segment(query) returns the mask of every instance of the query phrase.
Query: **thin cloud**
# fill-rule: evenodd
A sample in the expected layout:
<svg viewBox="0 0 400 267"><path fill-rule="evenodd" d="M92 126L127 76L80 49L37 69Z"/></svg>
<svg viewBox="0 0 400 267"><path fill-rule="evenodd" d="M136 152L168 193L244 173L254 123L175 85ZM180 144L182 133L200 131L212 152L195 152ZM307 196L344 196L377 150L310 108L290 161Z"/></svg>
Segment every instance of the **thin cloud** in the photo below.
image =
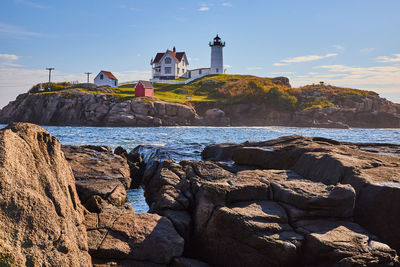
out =
<svg viewBox="0 0 400 267"><path fill-rule="evenodd" d="M205 11L209 11L210 9L210 8L206 6L203 6L199 8L198 11L204 12Z"/></svg>
<svg viewBox="0 0 400 267"><path fill-rule="evenodd" d="M285 66L289 64L285 63L275 63L272 65L277 66Z"/></svg>
<svg viewBox="0 0 400 267"><path fill-rule="evenodd" d="M0 60L8 60L12 61L17 60L20 58L16 55L12 54L0 54Z"/></svg>
<svg viewBox="0 0 400 267"><path fill-rule="evenodd" d="M220 5L222 6L227 7L229 7L233 5L229 2L224 2Z"/></svg>
<svg viewBox="0 0 400 267"><path fill-rule="evenodd" d="M256 67L247 67L248 70L260 70L264 68L260 67L254 66Z"/></svg>
<svg viewBox="0 0 400 267"><path fill-rule="evenodd" d="M333 45L334 48L341 51L345 50L345 48L341 45Z"/></svg>
<svg viewBox="0 0 400 267"><path fill-rule="evenodd" d="M292 75L297 73L295 72L272 72L268 74L271 75L275 75L279 76L286 75Z"/></svg>
<svg viewBox="0 0 400 267"><path fill-rule="evenodd" d="M394 57L382 56L377 58L376 61L378 62L382 62L386 63L391 62L400 62L400 54L393 54Z"/></svg>
<svg viewBox="0 0 400 267"><path fill-rule="evenodd" d="M337 56L339 54L335 53L329 53L325 55L313 55L301 56L287 59L281 60L281 62L288 63L300 63L305 62L314 61L331 57Z"/></svg>
<svg viewBox="0 0 400 267"><path fill-rule="evenodd" d="M201 59L194 57L195 58L190 58L189 56L188 60L191 61L198 61Z"/></svg>
<svg viewBox="0 0 400 267"><path fill-rule="evenodd" d="M224 69L232 68L232 66L230 65L224 65Z"/></svg>
<svg viewBox="0 0 400 267"><path fill-rule="evenodd" d="M19 59L19 56L12 54L0 54L0 66L5 67L22 67L22 65L14 63Z"/></svg>
<svg viewBox="0 0 400 267"><path fill-rule="evenodd" d="M374 51L376 49L374 48L364 48L360 50L362 53L370 53Z"/></svg>
<svg viewBox="0 0 400 267"><path fill-rule="evenodd" d="M15 3L20 4L34 8L42 9L46 9L50 7L45 5L39 4L35 2L24 0L14 0Z"/></svg>
<svg viewBox="0 0 400 267"><path fill-rule="evenodd" d="M341 65L321 65L314 68L327 71L327 72L314 75L304 75L295 77L296 84L308 84L317 80L323 80L332 84L335 85L347 87L368 86L391 86L395 85L400 87L400 66L382 66L360 67Z"/></svg>
<svg viewBox="0 0 400 267"><path fill-rule="evenodd" d="M40 37L44 35L39 33L27 31L20 27L12 25L4 24L0 24L0 38L10 38L21 39L33 37Z"/></svg>

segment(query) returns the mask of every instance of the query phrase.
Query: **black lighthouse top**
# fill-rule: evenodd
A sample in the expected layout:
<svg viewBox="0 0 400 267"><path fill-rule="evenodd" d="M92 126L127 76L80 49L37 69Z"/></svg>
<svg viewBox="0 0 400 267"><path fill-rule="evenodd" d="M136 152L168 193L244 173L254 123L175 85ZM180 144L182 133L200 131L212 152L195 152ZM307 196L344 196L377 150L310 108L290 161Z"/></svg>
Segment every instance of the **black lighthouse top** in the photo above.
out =
<svg viewBox="0 0 400 267"><path fill-rule="evenodd" d="M225 42L221 42L221 38L218 35L218 33L215 38L214 37L213 42L209 42L209 46L220 46L224 47L225 46Z"/></svg>

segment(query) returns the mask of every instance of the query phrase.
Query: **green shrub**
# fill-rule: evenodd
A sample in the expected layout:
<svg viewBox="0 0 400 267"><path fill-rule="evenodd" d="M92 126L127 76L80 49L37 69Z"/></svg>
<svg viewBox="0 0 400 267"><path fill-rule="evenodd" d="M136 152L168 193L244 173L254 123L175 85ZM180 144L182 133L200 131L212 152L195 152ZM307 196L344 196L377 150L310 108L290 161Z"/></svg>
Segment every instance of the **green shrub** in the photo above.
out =
<svg viewBox="0 0 400 267"><path fill-rule="evenodd" d="M292 95L290 95L281 89L277 87L271 87L265 94L265 98L266 102L275 107L287 110L294 110L298 101L296 97Z"/></svg>
<svg viewBox="0 0 400 267"><path fill-rule="evenodd" d="M326 99L314 98L310 100L303 104L303 110L307 110L316 108L320 108L331 107L335 105L330 101Z"/></svg>
<svg viewBox="0 0 400 267"><path fill-rule="evenodd" d="M29 93L39 93L42 91L39 91L41 86L43 91L59 91L63 90L71 86L71 83L67 82L61 82L59 83L40 83L32 87L29 91ZM50 90L49 89L50 87Z"/></svg>

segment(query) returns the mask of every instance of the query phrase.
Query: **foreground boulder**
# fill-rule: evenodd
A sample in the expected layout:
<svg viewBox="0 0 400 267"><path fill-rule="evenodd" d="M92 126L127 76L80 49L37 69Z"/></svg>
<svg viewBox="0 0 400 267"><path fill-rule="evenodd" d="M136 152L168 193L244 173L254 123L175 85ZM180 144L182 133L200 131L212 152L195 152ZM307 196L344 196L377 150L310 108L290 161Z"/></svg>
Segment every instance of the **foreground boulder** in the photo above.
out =
<svg viewBox="0 0 400 267"><path fill-rule="evenodd" d="M176 231L169 219L155 214L143 213L137 215L129 205L123 208L110 207L102 210L100 214L91 213L86 216L86 225L88 233L88 237L89 249L96 262L101 262L114 261L123 266L134 266L133 261L147 262L150 264L168 264L172 261L173 257L180 256L183 252L184 240Z"/></svg>
<svg viewBox="0 0 400 267"><path fill-rule="evenodd" d="M400 222L400 163L400 145L384 144L353 143L341 142L324 138L295 136L287 136L272 140L260 142L246 142L242 144L224 144L208 146L202 153L203 159L224 160L233 160L236 164L250 166L263 169L291 169L306 179L330 185L348 184L354 188L356 195L354 210L354 220L369 231L400 252L400 232L398 226Z"/></svg>
<svg viewBox="0 0 400 267"><path fill-rule="evenodd" d="M15 123L0 131L0 226L0 266L91 266L91 259L89 255L86 231L84 224L83 208L80 203L75 187L73 174L61 150L61 146L58 140L42 128L35 125L23 123Z"/></svg>
<svg viewBox="0 0 400 267"><path fill-rule="evenodd" d="M331 265L344 263L366 265L374 264L389 265L399 264L396 252L358 224L352 222L354 214L356 190L349 184L328 185L308 180L290 170L261 170L252 168L244 170L228 167L211 162L202 162L184 161L177 163L167 160L159 163L157 169L152 171L143 182L146 188L146 199L152 212L168 216L181 236L185 238L185 256L189 256L215 266L290 266L323 264ZM324 235L323 229L312 226L315 221L321 222L322 227L330 227L334 230L349 229L343 232L349 243L339 246L343 237L336 233L321 237L333 241L327 245L323 241L312 243L310 237ZM324 258L325 249L328 258ZM314 251L307 252L306 248Z"/></svg>
<svg viewBox="0 0 400 267"><path fill-rule="evenodd" d="M79 197L89 211L85 217L85 224L87 228L89 253L92 257L94 266L165 266L171 264L174 258L182 255L184 247L184 240L177 231L169 219L156 214L144 213L135 213L130 203L126 202L127 189L131 186L131 180L138 177L132 175L132 170L136 174L141 165L141 157L137 154L128 153L121 147L115 150L115 154L109 147L87 146L63 146L66 157L72 167L76 180L76 186Z"/></svg>
<svg viewBox="0 0 400 267"><path fill-rule="evenodd" d="M95 212L99 212L102 208L108 204L119 206L124 205L126 198L126 191L131 185L131 177L130 168L126 159L113 153L111 148L99 146L75 146L65 145L62 148L68 161L72 168L76 181L76 186L79 197L82 202L89 211Z"/></svg>
<svg viewBox="0 0 400 267"><path fill-rule="evenodd" d="M295 230L305 235L306 240L303 245L303 251L306 264L312 264L317 261L320 265L328 265L337 264L340 266L362 266L366 264L371 265L387 265L385 266L396 265L393 261L397 254L387 245L377 241L375 237L358 225L351 222L331 220L306 220L295 223Z"/></svg>

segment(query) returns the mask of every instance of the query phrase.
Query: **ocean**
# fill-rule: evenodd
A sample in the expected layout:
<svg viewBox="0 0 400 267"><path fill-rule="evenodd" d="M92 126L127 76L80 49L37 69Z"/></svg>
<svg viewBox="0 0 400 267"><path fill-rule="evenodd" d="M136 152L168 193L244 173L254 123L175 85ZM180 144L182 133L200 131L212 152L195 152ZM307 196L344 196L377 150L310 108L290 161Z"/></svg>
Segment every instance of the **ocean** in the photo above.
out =
<svg viewBox="0 0 400 267"><path fill-rule="evenodd" d="M283 127L68 127L43 126L48 131L59 139L62 144L75 145L82 145L87 144L111 146L114 150L117 146L121 146L129 151L139 145L144 145L149 148L154 149L160 149L166 152L170 158L176 161L187 160L201 160L201 152L206 145L226 142L232 142L239 143L247 141L259 141L272 139L283 136L297 134L297 135L325 137L340 141L357 142L365 142L388 143L400 144L400 129L331 129L309 128ZM127 198L134 208L137 213L146 212L148 208L143 195L143 188L129 190Z"/></svg>

